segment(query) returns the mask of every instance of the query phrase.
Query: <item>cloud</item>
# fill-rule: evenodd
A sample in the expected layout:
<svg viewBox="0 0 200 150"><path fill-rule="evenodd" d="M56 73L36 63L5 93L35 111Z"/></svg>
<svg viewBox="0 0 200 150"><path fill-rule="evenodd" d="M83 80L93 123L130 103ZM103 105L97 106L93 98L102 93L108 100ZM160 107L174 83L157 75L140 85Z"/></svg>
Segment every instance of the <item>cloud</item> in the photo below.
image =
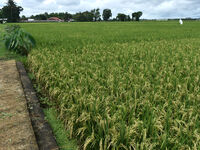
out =
<svg viewBox="0 0 200 150"><path fill-rule="evenodd" d="M7 1L5 0L1 0L0 4L0 8L4 6L5 5Z"/></svg>
<svg viewBox="0 0 200 150"><path fill-rule="evenodd" d="M15 0L16 3L24 8L23 15L29 16L33 14L35 15L35 14L47 12L67 12L74 13L82 11L89 10L96 8L100 8L102 13L104 8L109 8L113 11L112 12L114 18L118 13L125 13L131 15L132 13L133 12L138 11L142 11L143 13L142 19L143 18L151 19L156 18L160 18L193 17L200 17L200 0L150 0L146 1L142 0ZM6 0L1 0L0 7L2 7L8 1Z"/></svg>
<svg viewBox="0 0 200 150"><path fill-rule="evenodd" d="M59 5L66 6L75 6L80 5L80 0L60 0L58 1L55 2Z"/></svg>

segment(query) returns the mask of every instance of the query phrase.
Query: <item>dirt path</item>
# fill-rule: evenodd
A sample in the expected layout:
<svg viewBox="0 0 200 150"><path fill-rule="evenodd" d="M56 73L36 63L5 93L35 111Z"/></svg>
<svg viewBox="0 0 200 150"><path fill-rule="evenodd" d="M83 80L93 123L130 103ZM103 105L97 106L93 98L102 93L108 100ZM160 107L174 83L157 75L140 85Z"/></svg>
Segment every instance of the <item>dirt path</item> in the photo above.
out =
<svg viewBox="0 0 200 150"><path fill-rule="evenodd" d="M17 72L16 64L14 60L10 60L12 61L0 61L0 150L38 150L38 146L37 146L33 130L31 124L28 112L25 98L21 83L19 77L18 70Z"/></svg>

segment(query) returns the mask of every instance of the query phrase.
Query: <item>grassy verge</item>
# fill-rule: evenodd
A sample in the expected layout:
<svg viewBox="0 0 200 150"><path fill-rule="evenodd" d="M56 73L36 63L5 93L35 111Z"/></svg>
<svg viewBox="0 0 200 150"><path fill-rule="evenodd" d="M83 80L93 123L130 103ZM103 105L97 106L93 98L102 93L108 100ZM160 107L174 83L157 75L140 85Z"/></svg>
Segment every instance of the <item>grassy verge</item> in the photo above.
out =
<svg viewBox="0 0 200 150"><path fill-rule="evenodd" d="M3 41L0 41L0 60L8 60L15 59L16 61L20 61L24 63L26 65L27 58L18 54L11 52L7 50L6 49L4 45Z"/></svg>
<svg viewBox="0 0 200 150"><path fill-rule="evenodd" d="M46 118L45 118L49 123L51 126L53 130L53 132L56 138L56 140L58 144L60 149L63 150L74 150L78 149L76 145L76 142L72 140L68 140L70 139L66 137L69 137L69 134L65 129L62 122L58 119L57 118L56 112L55 109L51 108L46 108L48 109L44 109L44 111Z"/></svg>

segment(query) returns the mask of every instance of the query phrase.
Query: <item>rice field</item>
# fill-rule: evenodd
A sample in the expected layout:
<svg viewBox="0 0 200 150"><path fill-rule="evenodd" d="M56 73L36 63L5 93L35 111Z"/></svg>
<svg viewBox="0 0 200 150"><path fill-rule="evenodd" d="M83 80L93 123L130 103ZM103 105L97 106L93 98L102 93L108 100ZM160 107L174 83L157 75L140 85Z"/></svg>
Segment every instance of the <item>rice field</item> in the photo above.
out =
<svg viewBox="0 0 200 150"><path fill-rule="evenodd" d="M36 81L41 88L45 96L50 100L47 102L57 109L58 116L64 123L66 130L70 132L70 137L78 140L80 149L84 149L105 150L110 149L123 150L177 149L184 150L188 149L200 150L200 28L199 30L200 22L196 21L186 22L181 26L176 22L141 22L137 23L133 22L85 23L55 23L19 24L29 32L36 38L37 46L28 57L28 65L29 69L36 77Z"/></svg>

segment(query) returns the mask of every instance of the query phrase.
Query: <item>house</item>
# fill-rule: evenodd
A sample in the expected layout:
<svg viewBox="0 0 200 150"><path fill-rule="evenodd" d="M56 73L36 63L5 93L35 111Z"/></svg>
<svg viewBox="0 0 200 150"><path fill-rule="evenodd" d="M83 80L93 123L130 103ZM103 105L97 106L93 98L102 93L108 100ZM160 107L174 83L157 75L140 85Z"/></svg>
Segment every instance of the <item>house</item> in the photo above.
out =
<svg viewBox="0 0 200 150"><path fill-rule="evenodd" d="M74 22L76 20L72 19L69 19L68 22Z"/></svg>
<svg viewBox="0 0 200 150"><path fill-rule="evenodd" d="M3 22L3 24L7 22L7 18L0 18L0 23L2 24Z"/></svg>
<svg viewBox="0 0 200 150"><path fill-rule="evenodd" d="M56 17L52 17L48 18L48 22L49 21L61 22L62 20L60 18Z"/></svg>
<svg viewBox="0 0 200 150"><path fill-rule="evenodd" d="M36 20L32 19L28 19L28 22L34 22Z"/></svg>

